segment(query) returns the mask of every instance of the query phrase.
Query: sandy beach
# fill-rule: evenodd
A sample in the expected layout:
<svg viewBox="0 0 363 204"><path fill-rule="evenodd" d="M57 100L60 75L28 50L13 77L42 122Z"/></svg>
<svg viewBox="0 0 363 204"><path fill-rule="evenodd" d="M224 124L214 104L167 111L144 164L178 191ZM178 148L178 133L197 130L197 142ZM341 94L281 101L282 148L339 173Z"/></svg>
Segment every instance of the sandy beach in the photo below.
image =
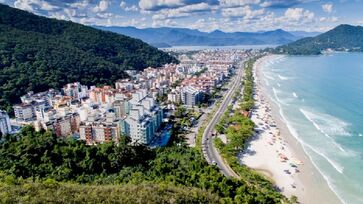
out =
<svg viewBox="0 0 363 204"><path fill-rule="evenodd" d="M273 102L269 98L261 82L261 66L265 60L270 60L277 56L267 56L258 60L255 64L254 68L255 88L254 92L255 104L255 108L252 114L252 119L256 125L255 129L256 134L250 142L247 150L241 155L240 159L242 163L272 179L283 194L289 197L293 195L297 196L300 203L327 203L331 204L336 203L341 203L336 195L332 192L327 183L319 172L312 163L308 156L304 151L302 146L290 132L279 113L279 107Z"/></svg>

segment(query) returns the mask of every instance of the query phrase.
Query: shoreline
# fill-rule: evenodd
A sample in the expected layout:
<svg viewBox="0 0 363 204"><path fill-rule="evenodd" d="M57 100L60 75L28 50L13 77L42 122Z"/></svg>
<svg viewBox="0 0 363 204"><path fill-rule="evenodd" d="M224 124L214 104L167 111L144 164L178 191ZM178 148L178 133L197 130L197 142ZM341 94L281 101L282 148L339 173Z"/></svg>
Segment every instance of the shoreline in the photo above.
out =
<svg viewBox="0 0 363 204"><path fill-rule="evenodd" d="M256 61L253 69L255 86L254 87L255 108L253 111L251 119L255 122L256 126L260 132L254 136L248 144L247 153L241 154L240 161L249 167L272 179L283 194L289 198L293 195L297 196L300 203L327 203L332 204L337 203L341 203L319 171L314 165L304 150L298 139L294 137L284 119L281 115L280 109L276 103L271 100L267 93L266 89L262 83L261 67L263 63L276 57L276 55L270 55L262 58Z"/></svg>

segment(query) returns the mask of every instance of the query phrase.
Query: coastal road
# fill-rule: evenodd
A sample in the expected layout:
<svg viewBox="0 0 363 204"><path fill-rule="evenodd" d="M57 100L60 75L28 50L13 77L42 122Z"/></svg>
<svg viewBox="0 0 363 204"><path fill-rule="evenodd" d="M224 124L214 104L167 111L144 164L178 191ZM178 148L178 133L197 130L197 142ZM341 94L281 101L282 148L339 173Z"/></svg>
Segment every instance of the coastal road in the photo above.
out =
<svg viewBox="0 0 363 204"><path fill-rule="evenodd" d="M226 164L215 147L213 143L212 133L214 130L215 125L219 122L222 116L226 110L232 99L233 95L237 89L240 85L242 81L244 66L244 61L238 64L237 70L237 74L234 79L230 84L231 86L223 100L220 106L207 126L203 134L202 139L202 148L203 154L208 163L217 165L218 167L225 176L239 178L239 176L232 170L228 164Z"/></svg>

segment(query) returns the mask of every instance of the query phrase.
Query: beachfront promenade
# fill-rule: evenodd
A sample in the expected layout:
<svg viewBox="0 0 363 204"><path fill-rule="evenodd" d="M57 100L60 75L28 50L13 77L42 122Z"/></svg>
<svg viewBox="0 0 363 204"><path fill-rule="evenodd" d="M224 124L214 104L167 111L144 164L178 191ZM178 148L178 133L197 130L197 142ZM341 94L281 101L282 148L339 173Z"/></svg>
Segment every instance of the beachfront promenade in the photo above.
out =
<svg viewBox="0 0 363 204"><path fill-rule="evenodd" d="M228 91L219 108L215 113L206 128L203 134L202 139L202 148L203 154L208 163L217 165L218 167L225 176L239 178L239 177L223 159L217 150L214 146L213 141L213 137L212 133L216 124L217 124L226 110L232 99L234 93L240 86L242 81L243 73L244 62L238 63L237 74L234 79L231 83L231 87Z"/></svg>

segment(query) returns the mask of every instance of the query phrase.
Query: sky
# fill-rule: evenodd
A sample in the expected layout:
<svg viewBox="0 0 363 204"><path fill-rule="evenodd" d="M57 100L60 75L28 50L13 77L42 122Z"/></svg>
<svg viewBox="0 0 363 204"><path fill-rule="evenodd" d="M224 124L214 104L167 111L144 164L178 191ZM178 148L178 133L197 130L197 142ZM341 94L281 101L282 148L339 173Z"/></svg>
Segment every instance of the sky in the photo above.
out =
<svg viewBox="0 0 363 204"><path fill-rule="evenodd" d="M340 24L363 25L363 0L333 0L329 1L307 0L188 0L0 0L1 3L7 4L13 7L28 11L36 14L58 19L69 20L88 25L119 26L132 26L140 28L151 27L178 27L194 29L209 32L216 30L221 30L227 32L249 32L282 29L289 31L313 31L322 32L331 29Z"/></svg>

